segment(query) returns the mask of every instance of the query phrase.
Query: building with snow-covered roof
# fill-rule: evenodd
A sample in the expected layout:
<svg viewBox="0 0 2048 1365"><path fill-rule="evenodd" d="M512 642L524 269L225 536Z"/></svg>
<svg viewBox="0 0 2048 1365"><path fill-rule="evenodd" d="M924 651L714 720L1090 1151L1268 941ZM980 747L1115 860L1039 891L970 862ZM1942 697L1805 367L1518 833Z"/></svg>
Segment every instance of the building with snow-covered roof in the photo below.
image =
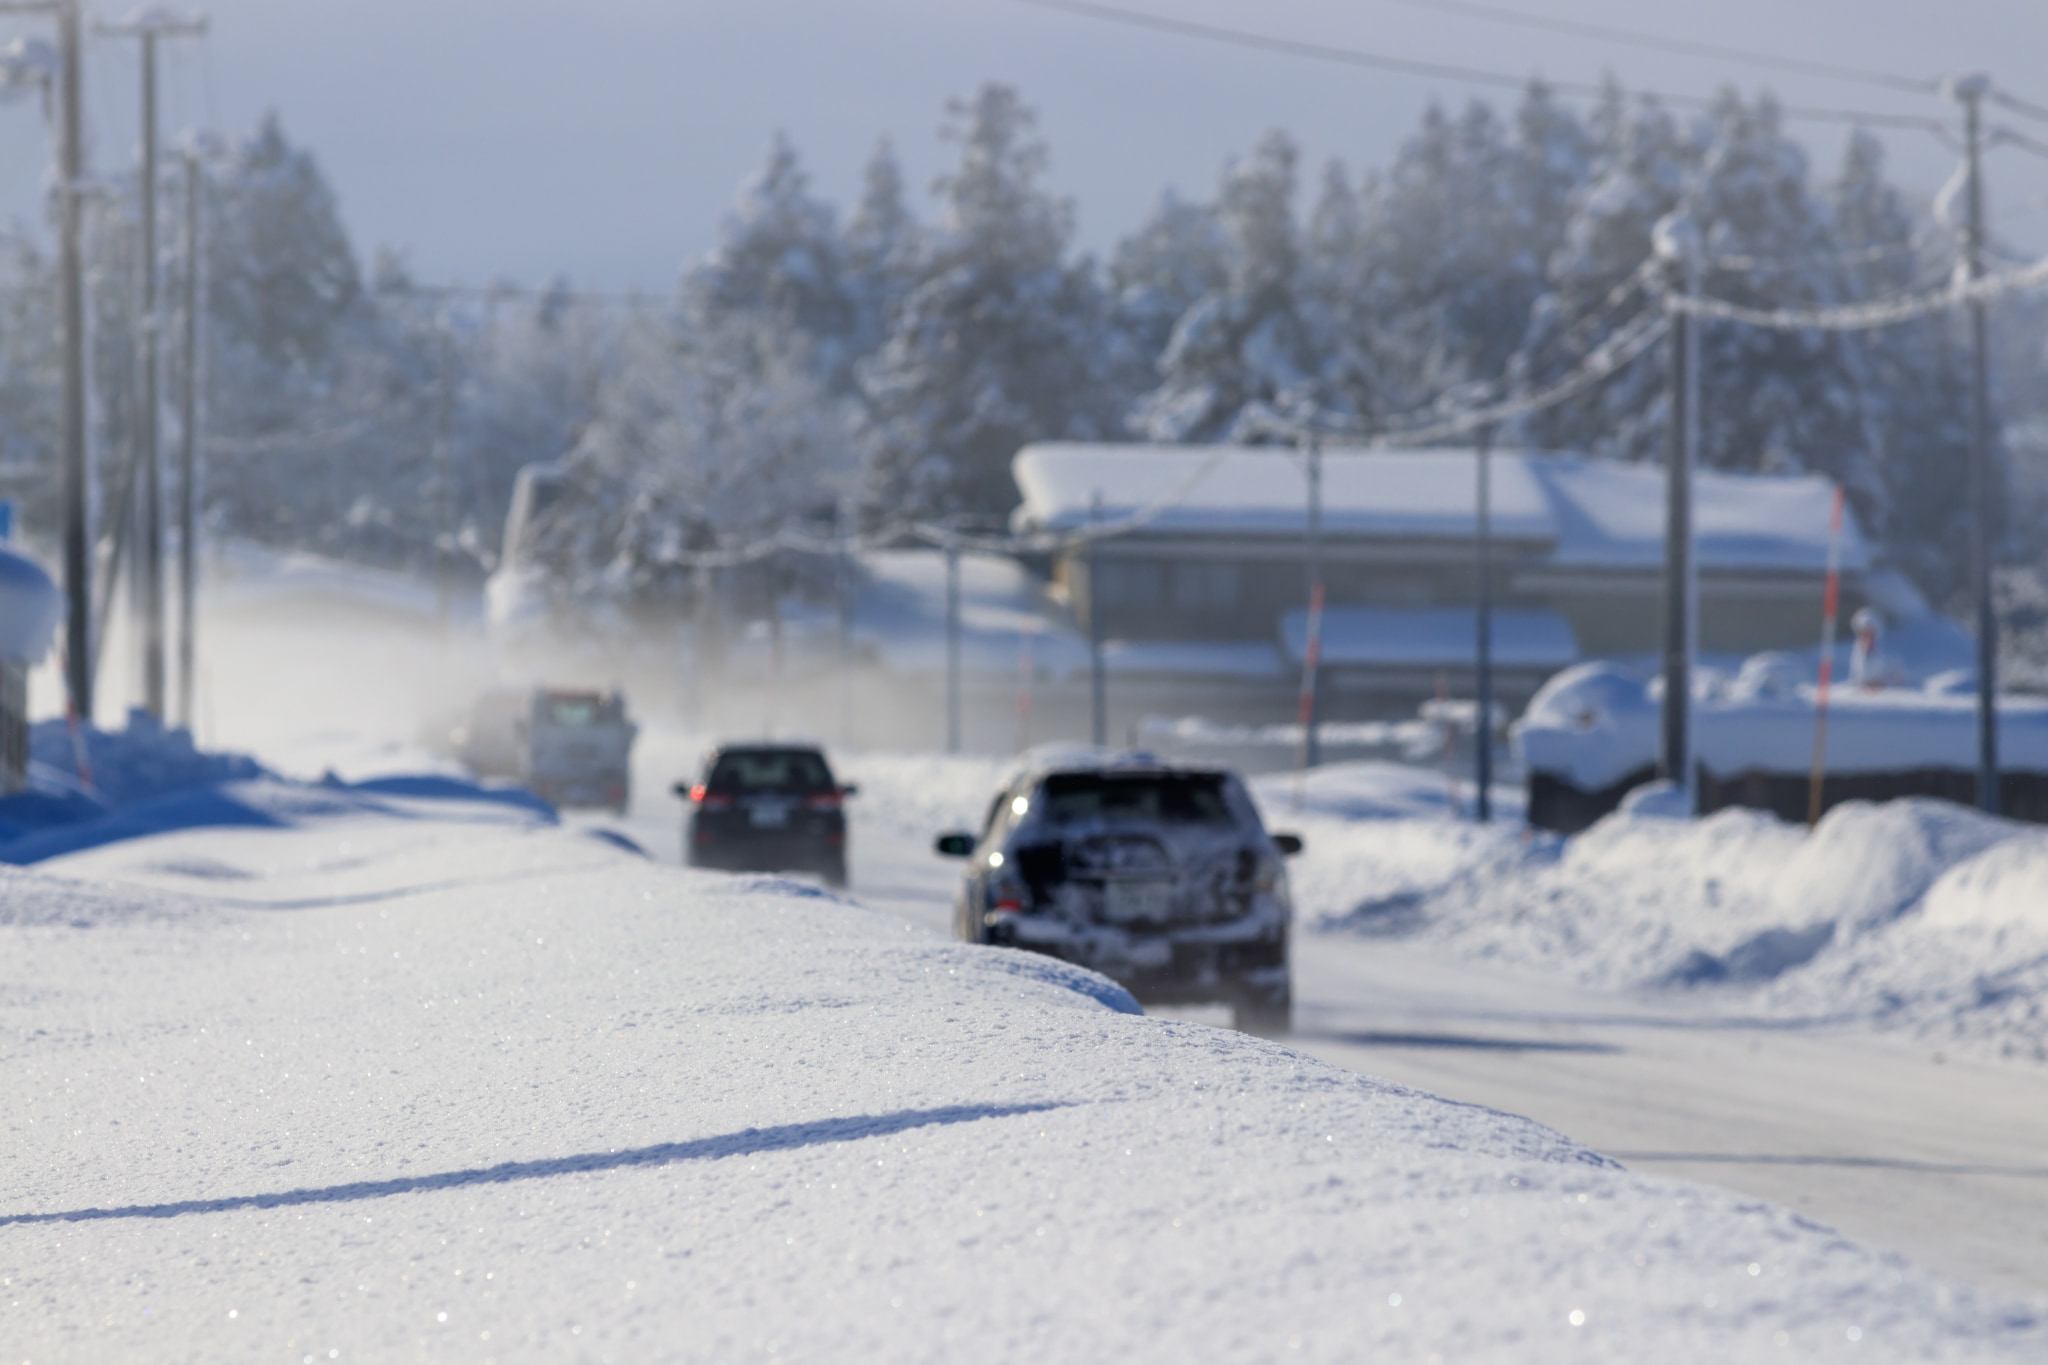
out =
<svg viewBox="0 0 2048 1365"><path fill-rule="evenodd" d="M1092 554L1074 546L1053 555L1050 575L1084 626L1092 609L1111 640L1271 646L1283 677L1298 671L1305 642L1306 469L1301 453L1283 448L1035 444L1018 453L1012 467L1022 498L1012 523L1019 532L1076 530L1094 521L1137 520L1130 531L1098 542ZM1322 542L1327 601L1324 694L1332 715L1406 711L1443 681L1460 692L1471 688L1477 601L1476 453L1468 449L1389 451L1326 449L1322 457ZM1490 516L1494 651L1504 700L1526 697L1545 677L1582 658L1653 653L1662 643L1665 476L1661 468L1501 449L1493 454ZM1696 490L1701 648L1731 655L1810 645L1818 635L1833 490L1821 477L1701 473ZM1852 517L1841 534L1845 613L1861 604L1873 555Z"/></svg>

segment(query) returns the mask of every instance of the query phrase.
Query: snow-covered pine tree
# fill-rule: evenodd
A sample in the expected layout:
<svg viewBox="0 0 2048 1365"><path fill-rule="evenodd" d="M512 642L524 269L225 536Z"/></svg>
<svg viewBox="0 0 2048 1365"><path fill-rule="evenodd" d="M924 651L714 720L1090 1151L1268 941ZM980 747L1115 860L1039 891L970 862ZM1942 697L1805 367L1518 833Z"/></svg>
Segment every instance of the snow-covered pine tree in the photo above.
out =
<svg viewBox="0 0 2048 1365"><path fill-rule="evenodd" d="M1560 243L1547 262L1548 288L1532 304L1526 333L1509 367L1514 389L1521 392L1541 390L1578 367L1597 345L1657 302L1637 274L1652 255L1651 234L1656 222L1678 204L1701 154L1701 136L1680 127L1652 98L1630 98L1612 83L1588 123L1597 145L1585 181L1566 197L1569 208ZM1570 450L1625 460L1661 460L1666 446L1665 372L1653 354L1570 401L1509 425L1502 439L1539 448Z"/></svg>
<svg viewBox="0 0 2048 1365"><path fill-rule="evenodd" d="M1887 496L1881 509L1861 509L1872 532L1882 537L1894 562L1935 602L1955 602L1966 587L1969 514L1967 497L1971 434L1966 364L1954 341L1954 319L1936 315L1849 337L1847 353L1860 423ZM1857 300L1897 297L1945 278L1957 258L1951 243L1919 243L1914 216L1884 178L1882 143L1860 129L1852 134L1831 196L1833 234L1847 291Z"/></svg>
<svg viewBox="0 0 2048 1365"><path fill-rule="evenodd" d="M1709 468L1825 473L1846 485L1859 514L1880 525L1887 511L1884 486L1858 412L1858 386L1848 358L1852 343L1840 332L1778 330L1705 319L1695 329L1701 375L1700 459ZM1850 297L1825 207L1809 193L1806 153L1783 132L1776 102L1768 93L1747 104L1730 91L1717 102L1714 135L1690 196L1709 259L1702 286L1712 295L1752 306L1805 307L1843 303Z"/></svg>
<svg viewBox="0 0 2048 1365"><path fill-rule="evenodd" d="M852 349L857 362L880 348L895 313L912 284L920 250L920 229L905 201L901 168L890 140L882 138L863 169L861 196L842 234L841 253L847 293L853 307Z"/></svg>
<svg viewBox="0 0 2048 1365"><path fill-rule="evenodd" d="M949 102L944 136L960 145L960 163L935 186L946 210L917 265L914 284L892 320L884 346L862 369L862 388L869 402L875 503L896 509L992 515L1006 513L1017 501L1009 463L1019 447L1036 440L1100 438L1115 431L1116 416L1102 358L1107 341L1102 295L1087 264L1068 261L1072 207L1041 189L1048 153L1035 131L1035 116L1011 87L991 82L969 100Z"/></svg>
<svg viewBox="0 0 2048 1365"><path fill-rule="evenodd" d="M844 409L825 392L799 336L767 319L742 313L686 328L644 319L629 331L597 402L597 413L566 461L572 487L538 527L537 559L550 570L551 587L563 601L625 603L687 597L705 578L688 560L689 552L744 547L792 529L826 530L856 471ZM814 562L796 553L754 561L726 575L742 598L786 589Z"/></svg>
<svg viewBox="0 0 2048 1365"><path fill-rule="evenodd" d="M719 246L685 273L681 294L687 315L713 329L732 317L748 317L792 331L809 345L815 370L828 387L841 388L849 384L858 309L845 280L834 210L810 193L809 178L788 138L777 132L762 170L743 186L738 203L723 225Z"/></svg>
<svg viewBox="0 0 2048 1365"><path fill-rule="evenodd" d="M1310 337L1319 375L1324 419L1339 425L1362 424L1380 409L1391 366L1377 351L1385 339L1379 327L1372 270L1372 253L1363 198L1342 163L1333 159L1325 168L1321 191L1308 223L1298 303Z"/></svg>
<svg viewBox="0 0 2048 1365"><path fill-rule="evenodd" d="M1413 409L1460 385L1495 380L1525 337L1531 305L1544 290L1546 261L1564 234L1562 181L1574 173L1570 117L1538 87L1529 92L1514 136L1485 103L1474 101L1455 119L1433 106L1376 189L1368 208L1368 272L1382 354L1399 363L1386 375L1392 392L1381 397ZM1544 143L1525 149L1515 139L1525 129Z"/></svg>
<svg viewBox="0 0 2048 1365"><path fill-rule="evenodd" d="M1166 349L1177 321L1198 299L1227 285L1229 273L1228 244L1213 207L1185 200L1170 189L1162 193L1149 218L1112 250L1106 272L1113 321L1145 372L1144 388L1157 382L1156 362Z"/></svg>
<svg viewBox="0 0 2048 1365"><path fill-rule="evenodd" d="M1299 306L1300 244L1293 206L1298 151L1288 134L1269 132L1250 156L1227 166L1216 207L1229 247L1228 276L1201 296L1182 314L1158 363L1161 382L1139 405L1134 423L1152 439L1162 441L1272 440L1284 433L1274 415L1301 412L1324 403L1314 346Z"/></svg>

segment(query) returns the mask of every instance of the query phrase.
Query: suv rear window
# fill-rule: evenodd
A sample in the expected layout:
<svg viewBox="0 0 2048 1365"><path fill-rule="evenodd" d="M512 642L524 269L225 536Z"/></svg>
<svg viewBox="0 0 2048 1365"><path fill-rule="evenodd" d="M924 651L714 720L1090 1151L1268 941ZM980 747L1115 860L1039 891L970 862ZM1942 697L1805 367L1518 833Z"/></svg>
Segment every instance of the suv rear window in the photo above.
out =
<svg viewBox="0 0 2048 1365"><path fill-rule="evenodd" d="M545 698L547 720L555 726L578 728L596 725L601 720L602 700L594 696L552 694Z"/></svg>
<svg viewBox="0 0 2048 1365"><path fill-rule="evenodd" d="M727 792L744 791L807 791L829 790L834 786L832 776L821 755L813 751L793 750L758 750L754 751L729 751L718 758L706 783L710 790Z"/></svg>
<svg viewBox="0 0 2048 1365"><path fill-rule="evenodd" d="M1048 776L1044 781L1045 815L1052 823L1071 823L1095 819L1229 825L1233 819L1223 791L1224 776L1212 773L1065 773Z"/></svg>

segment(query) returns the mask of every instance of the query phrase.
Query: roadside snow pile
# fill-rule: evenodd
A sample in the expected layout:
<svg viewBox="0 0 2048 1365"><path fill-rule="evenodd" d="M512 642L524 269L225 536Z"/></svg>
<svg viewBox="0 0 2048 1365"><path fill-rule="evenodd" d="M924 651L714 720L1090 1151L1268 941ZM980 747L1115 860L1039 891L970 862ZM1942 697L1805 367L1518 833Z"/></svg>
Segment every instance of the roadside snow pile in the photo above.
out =
<svg viewBox="0 0 2048 1365"><path fill-rule="evenodd" d="M2048 832L1925 798L1878 804L1852 802L1833 808L1812 833L1763 813L1733 807L1693 822L1620 811L1571 839L1389 810L1375 819L1296 819L1308 842L1294 875L1297 904L1308 924L1329 931L1410 936L1441 943L1462 955L1556 971L1605 989L1739 987L1750 1007L1787 1017L1868 1021L1933 1038L1968 1040L2006 1055L2048 1059ZM1281 813L1268 785L1269 821L1290 819Z"/></svg>
<svg viewBox="0 0 2048 1365"><path fill-rule="evenodd" d="M355 812L397 813L423 801L443 816L436 803L503 808L526 820L550 823L557 818L551 806L523 790L486 788L450 772L395 772L369 765L362 781L347 782L330 772L319 782L301 782L280 778L246 755L198 751L186 730L164 728L145 712L133 711L124 731L71 730L62 719L40 723L31 729L32 789L0 798L0 864L29 864L107 844L191 828L229 826L276 827ZM80 780L78 745L83 747L89 785Z"/></svg>
<svg viewBox="0 0 2048 1365"><path fill-rule="evenodd" d="M245 755L199 752L185 729L164 729L154 718L139 710L131 712L125 730L114 732L82 727L74 730L62 718L36 723L30 730L30 789L0 797L0 862L31 861L19 852L46 832L103 822L116 812L175 793L263 776L263 768Z"/></svg>
<svg viewBox="0 0 2048 1365"><path fill-rule="evenodd" d="M130 710L124 730L108 731L82 726L76 732L62 719L45 720L32 726L30 746L35 779L62 788L86 787L109 807L118 807L183 788L258 777L265 771L255 760L243 754L203 752L195 747L189 730L164 727L145 710ZM81 744L90 784L82 780L79 768Z"/></svg>
<svg viewBox="0 0 2048 1365"><path fill-rule="evenodd" d="M586 836L512 821L460 824L353 811L280 829L205 830L109 847L1 881L9 904L47 909L34 926L0 926L0 1080L11 1100L0 1251L13 1290L7 1344L26 1358L313 1359L1357 1360L1716 1362L1757 1358L2036 1361L2048 1350L2039 1313L1937 1282L1787 1212L1715 1190L1638 1177L1534 1123L1350 1074L1236 1033L1139 1016L1119 988L1056 961L909 934L899 921L782 880L692 874L620 855Z"/></svg>

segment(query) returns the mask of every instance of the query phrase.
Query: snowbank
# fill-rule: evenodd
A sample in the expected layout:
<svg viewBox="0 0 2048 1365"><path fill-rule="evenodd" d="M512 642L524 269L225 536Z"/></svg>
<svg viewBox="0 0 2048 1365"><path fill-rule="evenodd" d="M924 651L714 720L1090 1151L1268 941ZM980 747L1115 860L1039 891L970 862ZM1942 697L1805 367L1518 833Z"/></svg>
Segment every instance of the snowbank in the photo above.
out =
<svg viewBox="0 0 2048 1365"><path fill-rule="evenodd" d="M1294 872L1297 903L1309 924L1329 932L1407 935L1473 957L1563 974L1588 985L1617 990L1740 989L1744 1008L1790 1020L1859 1022L2012 1056L2048 1059L2048 833L1941 801L1848 802L1829 811L1812 833L1763 813L1734 807L1694 821L1623 810L1571 838L1445 819L1445 806L1420 800L1440 778L1417 772L1408 796L1390 775L1361 770L1317 773L1327 789L1359 782L1385 796L1351 803L1312 799L1302 815L1290 814L1284 777L1260 784L1270 819L1304 831L1308 845Z"/></svg>
<svg viewBox="0 0 2048 1365"><path fill-rule="evenodd" d="M556 820L552 806L522 789L484 787L451 768L397 770L390 756L354 747L347 781L330 767L319 780L294 781L278 777L245 754L199 751L186 730L165 727L138 709L118 733L83 727L73 731L62 719L43 722L31 728L32 789L0 798L0 863L29 864L99 846L187 829L224 826L278 827L352 811L394 814L402 803L425 802L503 808L544 823Z"/></svg>
<svg viewBox="0 0 2048 1365"><path fill-rule="evenodd" d="M2048 1328L2027 1310L1942 1285L1796 1216L1730 1194L1636 1176L1534 1123L1356 1076L1232 1032L1138 1016L1115 986L1046 959L937 941L863 908L773 878L724 878L665 869L512 816L463 824L354 811L271 830L206 830L113 847L5 877L0 983L11 1185L0 1214L11 1293L8 1345L27 1358L286 1359L1423 1360L2042 1359Z"/></svg>

